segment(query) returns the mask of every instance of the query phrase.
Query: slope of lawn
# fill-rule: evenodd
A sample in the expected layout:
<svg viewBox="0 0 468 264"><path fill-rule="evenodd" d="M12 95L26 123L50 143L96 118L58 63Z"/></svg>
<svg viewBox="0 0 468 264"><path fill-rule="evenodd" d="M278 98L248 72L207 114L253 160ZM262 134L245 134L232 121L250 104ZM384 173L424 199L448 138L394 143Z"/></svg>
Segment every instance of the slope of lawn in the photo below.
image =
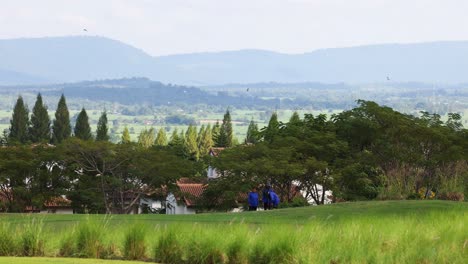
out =
<svg viewBox="0 0 468 264"><path fill-rule="evenodd" d="M0 214L0 255L66 257L77 258L134 259L164 263L464 263L468 257L468 203L441 201L381 201L333 204L323 206L282 209L264 212L222 213L171 216L161 215L40 215ZM25 258L23 263L41 263L42 259ZM6 262L0 257L0 263L16 263Z"/></svg>
<svg viewBox="0 0 468 264"><path fill-rule="evenodd" d="M45 225L51 224L55 226L60 225L68 225L89 219L106 219L111 223L117 224L130 222L169 223L173 223L177 222L182 223L188 222L211 223L241 222L245 223L266 224L289 223L305 224L312 220L328 220L333 221L354 219L364 217L382 217L397 216L402 217L409 216L413 217L415 214L426 215L434 212L439 213L446 211L458 210L466 213L468 210L468 203L464 203L436 200L427 201L417 200L410 200L406 201L373 201L340 203L322 206L290 208L277 210L252 212L234 213L207 213L192 215L160 215L156 214L136 215L113 215L109 216L101 215L67 215L49 214L45 215L33 214L0 214L0 221L5 221L13 223L19 223L27 221L32 217L41 218Z"/></svg>

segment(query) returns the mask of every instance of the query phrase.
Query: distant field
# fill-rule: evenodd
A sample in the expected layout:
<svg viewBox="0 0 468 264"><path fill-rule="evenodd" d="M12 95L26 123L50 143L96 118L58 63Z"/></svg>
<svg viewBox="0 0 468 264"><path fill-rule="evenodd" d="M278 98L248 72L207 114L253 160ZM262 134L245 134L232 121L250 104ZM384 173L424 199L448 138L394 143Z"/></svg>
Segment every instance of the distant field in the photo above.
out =
<svg viewBox="0 0 468 264"><path fill-rule="evenodd" d="M468 256L468 203L442 201L387 201L383 202L367 202L345 203L313 207L283 209L265 212L221 213L190 215L114 215L110 216L96 215L28 215L0 214L0 256L6 239L18 239L19 246L35 229L44 243L44 255L49 256L63 255L68 256L99 256L107 258L121 258L126 256L128 241L141 241L143 250L137 257L142 260L156 260L162 263L464 263ZM42 263L40 259L31 259L31 263ZM93 245L90 249L81 245Z"/></svg>
<svg viewBox="0 0 468 264"><path fill-rule="evenodd" d="M177 128L179 132L187 129L188 125L161 124L154 121L166 118L163 116L145 115L133 116L118 114L108 112L108 117L109 127L115 130L115 137L119 139L125 126L129 127L132 140L136 141L141 130L153 128L157 130L162 128L166 130L169 138L173 130ZM250 120L254 120L258 125L260 129L267 125L271 112L265 113L265 111L253 110L239 110L235 109L231 111L234 134L241 143L244 140ZM224 113L187 113L181 112L181 114L192 117L199 123L198 128L203 124L213 126L218 119L221 124ZM5 110L0 110L0 133L9 128L9 121L13 112ZM91 109L87 111L89 118L92 131L95 131L102 110L95 110ZM287 122L295 110L287 109L277 110L279 120L283 122ZM311 113L315 115L323 113L329 116L334 113L338 113L342 110L335 110L331 111L325 110L317 110L311 111L297 110L301 117L306 113ZM80 112L76 110L70 110L70 117L72 118ZM52 121L54 113L50 111L49 113Z"/></svg>

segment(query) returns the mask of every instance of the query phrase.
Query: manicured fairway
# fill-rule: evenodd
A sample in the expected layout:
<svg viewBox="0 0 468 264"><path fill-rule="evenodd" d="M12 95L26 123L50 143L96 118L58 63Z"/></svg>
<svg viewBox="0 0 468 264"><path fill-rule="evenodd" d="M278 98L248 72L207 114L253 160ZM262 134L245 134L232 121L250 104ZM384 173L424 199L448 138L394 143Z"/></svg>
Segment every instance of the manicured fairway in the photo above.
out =
<svg viewBox="0 0 468 264"><path fill-rule="evenodd" d="M288 223L303 224L318 220L339 221L372 217L389 217L393 216L402 217L412 217L416 215L425 216L432 213L441 213L445 211L459 210L461 212L468 212L468 203L462 203L436 200L434 201L426 201L414 200L412 201L381 201L342 203L312 207L304 207L267 211L236 213L208 213L192 215L159 215L155 214L139 215L113 215L109 216L101 215L85 215L27 214L0 214L0 221L15 223L20 223L29 221L31 217L39 218L47 225L61 226L63 225L68 226L89 219L106 219L113 224L144 223L184 223L188 222L209 223L234 223L238 222L258 224L271 224Z"/></svg>

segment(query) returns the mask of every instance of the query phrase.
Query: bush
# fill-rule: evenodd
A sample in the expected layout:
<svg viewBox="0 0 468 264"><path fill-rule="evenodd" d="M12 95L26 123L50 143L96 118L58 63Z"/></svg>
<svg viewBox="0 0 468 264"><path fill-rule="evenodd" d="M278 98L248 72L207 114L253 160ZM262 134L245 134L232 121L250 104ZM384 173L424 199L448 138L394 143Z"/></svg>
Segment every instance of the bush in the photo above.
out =
<svg viewBox="0 0 468 264"><path fill-rule="evenodd" d="M279 204L279 208L300 207L309 206L309 205L306 199L302 197L294 197L290 203L284 202Z"/></svg>
<svg viewBox="0 0 468 264"><path fill-rule="evenodd" d="M408 195L407 198L409 200L416 200L421 199L421 198L419 193L412 193Z"/></svg>
<svg viewBox="0 0 468 264"><path fill-rule="evenodd" d="M464 201L465 197L463 193L459 192L447 192L449 193L444 193L440 194L438 198L441 200L459 201Z"/></svg>
<svg viewBox="0 0 468 264"><path fill-rule="evenodd" d="M144 260L146 257L146 253L145 238L146 230L144 226L140 225L135 225L127 231L124 240L124 258L132 260Z"/></svg>

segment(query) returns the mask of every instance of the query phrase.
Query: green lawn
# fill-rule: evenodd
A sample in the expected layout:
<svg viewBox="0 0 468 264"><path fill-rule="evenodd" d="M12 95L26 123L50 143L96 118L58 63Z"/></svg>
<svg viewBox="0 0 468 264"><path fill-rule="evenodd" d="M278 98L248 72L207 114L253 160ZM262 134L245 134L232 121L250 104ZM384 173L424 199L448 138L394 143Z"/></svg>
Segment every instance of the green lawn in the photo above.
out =
<svg viewBox="0 0 468 264"><path fill-rule="evenodd" d="M208 213L192 215L159 215L155 214L141 215L114 215L110 216L100 215L58 215L50 214L46 215L32 214L0 214L0 221L9 222L13 224L28 222L31 217L40 218L45 225L63 225L67 226L88 219L105 219L109 222L115 224L142 223L185 223L189 222L208 223L225 223L238 222L258 224L269 224L290 223L305 224L314 221L346 221L354 219L374 217L407 217L412 218L418 215L424 217L432 213L441 213L455 210L464 213L468 213L468 203L462 203L443 201L438 200L430 201L412 200L414 201L389 201L338 203L324 206L291 208L278 210L237 213Z"/></svg>
<svg viewBox="0 0 468 264"><path fill-rule="evenodd" d="M49 257L62 256L73 257L66 262L54 258L55 262L49 262L44 258L0 258L0 263L102 263L95 260L88 261L74 258L81 257L116 259L129 258L166 263L464 263L468 256L468 204L463 202L433 201L384 201L380 202L366 202L344 203L314 207L282 209L265 212L221 213L170 216L166 215L44 215L0 214L0 255L44 255Z"/></svg>

